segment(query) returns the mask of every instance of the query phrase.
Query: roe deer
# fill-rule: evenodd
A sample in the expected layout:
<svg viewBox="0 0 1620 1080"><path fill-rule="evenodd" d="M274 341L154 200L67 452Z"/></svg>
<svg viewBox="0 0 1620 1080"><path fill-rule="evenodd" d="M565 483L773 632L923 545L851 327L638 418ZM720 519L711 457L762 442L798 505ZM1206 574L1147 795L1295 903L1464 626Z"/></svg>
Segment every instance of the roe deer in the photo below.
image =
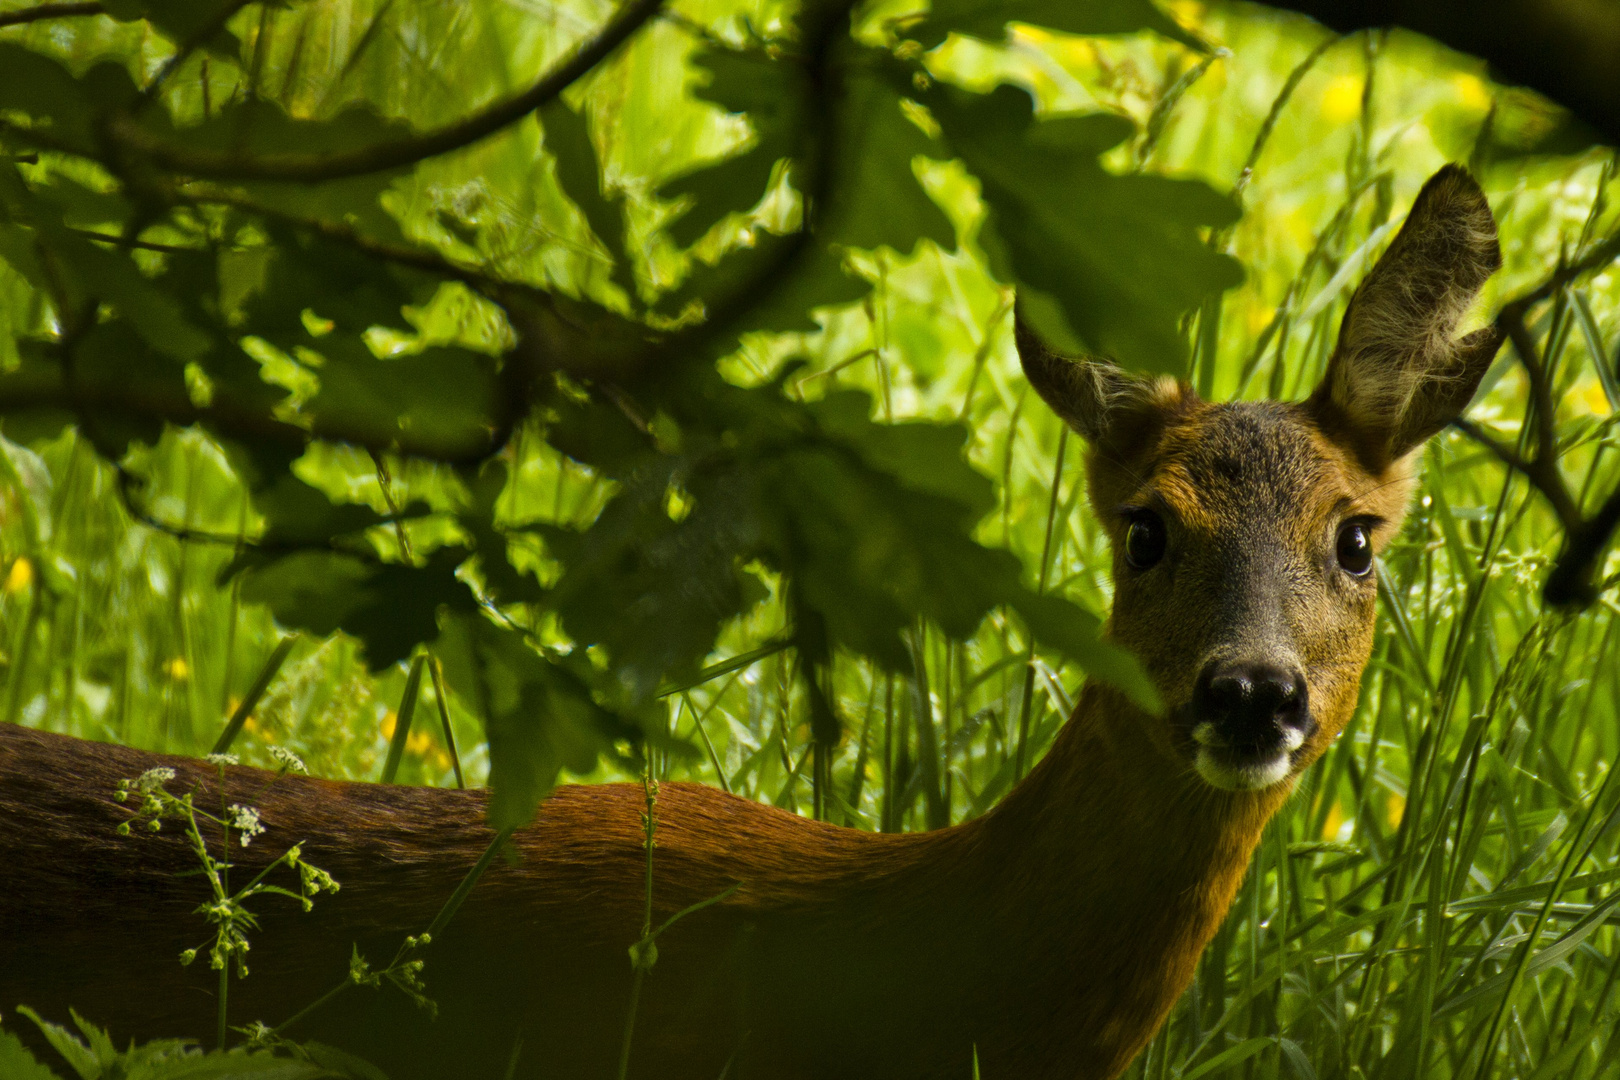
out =
<svg viewBox="0 0 1620 1080"><path fill-rule="evenodd" d="M1323 384L1305 402L1206 403L1177 381L1135 379L1106 361L1059 359L1022 325L1016 336L1026 373L1050 407L1089 441L1090 501L1112 536L1116 593L1109 633L1140 656L1168 708L1150 716L1105 685L1090 683L1046 758L989 814L952 828L912 835L876 834L819 823L695 784L665 783L658 805L654 922L741 882L739 890L670 929L642 989L630 1073L645 1078L969 1078L975 1051L987 1078L1115 1077L1164 1020L1228 909L1266 822L1351 716L1374 634L1376 586L1372 559L1401 523L1418 448L1466 406L1500 341L1492 328L1456 338L1458 321L1501 260L1486 198L1462 167L1446 167L1427 182L1400 234L1354 295ZM625 784L560 787L512 842L519 859L494 863L455 921L425 953L427 987L443 1008L435 1022L398 993L351 989L289 1033L351 1048L401 1078L493 1078L511 1075L579 1080L615 1075L643 903L642 790ZM204 764L9 727L0 730L0 1007L24 1003L60 1020L72 1006L122 1039L212 1031L214 973L175 960L207 935L194 910L203 890L178 830L119 838L114 783L162 762L217 800L217 772ZM305 779L231 767L225 797L259 806L268 836L232 857L248 871L295 841L344 886L308 913L264 902L249 979L232 983L232 1018L278 1023L345 977L352 943L376 960L391 955L402 934L420 931L489 841L483 793Z"/></svg>

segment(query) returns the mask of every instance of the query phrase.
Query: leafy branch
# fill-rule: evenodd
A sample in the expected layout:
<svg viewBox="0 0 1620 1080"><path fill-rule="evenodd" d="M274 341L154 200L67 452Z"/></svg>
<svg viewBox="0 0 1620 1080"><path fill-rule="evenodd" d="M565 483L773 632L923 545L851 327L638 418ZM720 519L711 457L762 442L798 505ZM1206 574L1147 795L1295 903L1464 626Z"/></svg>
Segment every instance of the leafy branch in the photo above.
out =
<svg viewBox="0 0 1620 1080"><path fill-rule="evenodd" d="M451 124L413 138L374 144L346 152L255 155L179 146L154 135L129 116L114 117L109 125L109 134L126 149L143 155L165 168L186 175L216 179L290 181L312 183L376 173L410 165L474 144L532 113L555 98L609 56L661 8L664 0L630 0L595 36L577 47L561 65L544 75L529 88Z"/></svg>
<svg viewBox="0 0 1620 1080"><path fill-rule="evenodd" d="M1495 439L1470 420L1459 418L1453 426L1486 449L1505 465L1522 474L1545 499L1566 533L1565 547L1543 585L1545 602L1557 607L1586 606L1594 602L1602 589L1592 581L1614 531L1620 524L1620 489L1614 490L1591 516L1583 515L1578 494L1572 490L1559 467L1555 396L1547 362L1530 328L1528 315L1534 306L1554 296L1583 275L1603 268L1620 256L1620 234L1614 234L1592 248L1585 256L1557 268L1541 285L1504 305L1494 321L1512 343L1529 383L1529 407L1526 420L1535 447L1528 455Z"/></svg>

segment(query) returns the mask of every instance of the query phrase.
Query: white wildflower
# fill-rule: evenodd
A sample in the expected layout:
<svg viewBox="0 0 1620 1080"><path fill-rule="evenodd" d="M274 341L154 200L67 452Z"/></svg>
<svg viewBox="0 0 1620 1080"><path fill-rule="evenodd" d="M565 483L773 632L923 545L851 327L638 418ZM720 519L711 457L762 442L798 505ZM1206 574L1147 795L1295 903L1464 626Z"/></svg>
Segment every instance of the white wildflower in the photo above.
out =
<svg viewBox="0 0 1620 1080"><path fill-rule="evenodd" d="M307 775L308 770L305 764L297 754L280 746L271 746L269 750L270 755L279 763L283 771Z"/></svg>
<svg viewBox="0 0 1620 1080"><path fill-rule="evenodd" d="M237 765L241 762L237 755L230 753L210 753L204 757L208 763L217 767L222 767L230 765Z"/></svg>
<svg viewBox="0 0 1620 1080"><path fill-rule="evenodd" d="M176 771L169 767L154 767L143 772L135 782L136 787L143 793L150 793L163 787L166 783L176 778Z"/></svg>
<svg viewBox="0 0 1620 1080"><path fill-rule="evenodd" d="M243 847L248 846L254 837L265 831L257 809L240 804L231 804L230 811L232 816L231 823L240 833L240 842Z"/></svg>

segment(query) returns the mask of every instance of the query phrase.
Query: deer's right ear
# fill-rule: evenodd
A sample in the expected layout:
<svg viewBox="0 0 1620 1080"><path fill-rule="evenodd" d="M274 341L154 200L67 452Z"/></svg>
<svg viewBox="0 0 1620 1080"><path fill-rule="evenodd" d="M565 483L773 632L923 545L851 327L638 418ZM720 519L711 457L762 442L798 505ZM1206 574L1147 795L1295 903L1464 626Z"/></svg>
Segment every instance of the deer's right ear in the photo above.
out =
<svg viewBox="0 0 1620 1080"><path fill-rule="evenodd" d="M1345 427L1377 468L1409 453L1465 410L1501 342L1501 333L1492 325L1457 339L1455 328L1501 260L1495 223L1484 193L1464 167L1448 164L1426 182L1400 232L1352 297L1325 377L1310 403L1331 426Z"/></svg>
<svg viewBox="0 0 1620 1080"><path fill-rule="evenodd" d="M1111 360L1100 358L1067 358L1052 351L1015 308L1015 339L1022 366L1032 387L1063 421L1095 447L1106 447L1118 453L1127 451L1152 425L1150 421L1166 407L1192 394L1190 390L1168 379L1150 379L1129 375Z"/></svg>

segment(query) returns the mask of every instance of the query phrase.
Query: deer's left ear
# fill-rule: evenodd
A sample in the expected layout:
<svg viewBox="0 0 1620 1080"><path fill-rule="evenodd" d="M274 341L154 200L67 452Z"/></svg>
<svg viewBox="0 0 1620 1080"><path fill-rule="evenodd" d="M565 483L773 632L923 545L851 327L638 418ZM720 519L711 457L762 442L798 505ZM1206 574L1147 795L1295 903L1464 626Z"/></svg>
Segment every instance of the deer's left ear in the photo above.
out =
<svg viewBox="0 0 1620 1080"><path fill-rule="evenodd" d="M1464 411L1502 341L1500 331L1491 325L1457 339L1455 328L1487 280L1501 265L1496 226L1484 194L1464 167L1448 164L1427 181L1397 237L1354 294L1343 321L1339 340L1324 379L1309 402L1327 422L1348 427L1358 443L1381 465L1406 455Z"/></svg>

